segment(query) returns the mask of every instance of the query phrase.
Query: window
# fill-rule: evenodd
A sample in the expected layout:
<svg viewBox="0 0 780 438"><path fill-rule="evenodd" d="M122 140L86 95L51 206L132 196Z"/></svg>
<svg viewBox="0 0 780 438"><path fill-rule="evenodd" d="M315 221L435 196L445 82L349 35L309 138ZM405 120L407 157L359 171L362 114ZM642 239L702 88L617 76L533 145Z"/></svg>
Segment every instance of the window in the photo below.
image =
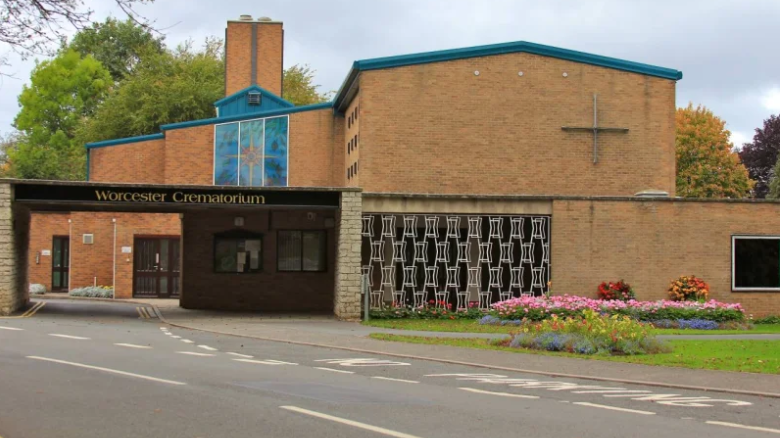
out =
<svg viewBox="0 0 780 438"><path fill-rule="evenodd" d="M258 187L279 186L288 186L288 139L289 123L288 116L283 116L214 125L214 185Z"/></svg>
<svg viewBox="0 0 780 438"><path fill-rule="evenodd" d="M732 236L732 290L739 291L774 290L780 290L780 236Z"/></svg>
<svg viewBox="0 0 780 438"><path fill-rule="evenodd" d="M278 231L278 271L292 271L321 272L326 271L326 232L317 230L319 231Z"/></svg>
<svg viewBox="0 0 780 438"><path fill-rule="evenodd" d="M254 273L262 271L262 236L245 234L226 233L222 235L216 235L214 242L214 272L219 273Z"/></svg>

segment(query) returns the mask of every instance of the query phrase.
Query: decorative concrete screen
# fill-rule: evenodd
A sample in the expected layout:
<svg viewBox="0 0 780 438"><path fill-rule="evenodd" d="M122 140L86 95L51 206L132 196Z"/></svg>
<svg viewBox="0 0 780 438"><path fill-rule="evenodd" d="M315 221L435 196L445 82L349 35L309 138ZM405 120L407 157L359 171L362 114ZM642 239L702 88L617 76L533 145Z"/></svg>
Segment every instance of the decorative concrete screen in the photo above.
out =
<svg viewBox="0 0 780 438"><path fill-rule="evenodd" d="M362 216L362 272L370 289L372 308L388 305L410 305L419 306L432 300L440 307L449 304L452 308L465 309L471 302L486 310L493 302L523 295L540 295L547 292L550 275L550 216L480 216L458 215L387 215L373 214Z"/></svg>
<svg viewBox="0 0 780 438"><path fill-rule="evenodd" d="M214 184L227 186L276 187L288 185L288 139L289 123L288 116L283 116L215 125L214 156Z"/></svg>

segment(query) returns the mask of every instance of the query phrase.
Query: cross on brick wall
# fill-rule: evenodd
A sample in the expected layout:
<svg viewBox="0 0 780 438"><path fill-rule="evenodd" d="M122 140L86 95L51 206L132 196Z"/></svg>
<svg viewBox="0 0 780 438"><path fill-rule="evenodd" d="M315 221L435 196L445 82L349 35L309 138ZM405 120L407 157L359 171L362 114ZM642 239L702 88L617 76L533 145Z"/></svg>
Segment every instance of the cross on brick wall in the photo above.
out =
<svg viewBox="0 0 780 438"><path fill-rule="evenodd" d="M598 160L598 134L601 132L611 132L626 133L630 130L628 128L608 127L602 127L598 126L598 117L597 94L593 93L593 126L589 127L574 127L564 126L561 128L565 131L588 131L593 133L593 165L597 164Z"/></svg>

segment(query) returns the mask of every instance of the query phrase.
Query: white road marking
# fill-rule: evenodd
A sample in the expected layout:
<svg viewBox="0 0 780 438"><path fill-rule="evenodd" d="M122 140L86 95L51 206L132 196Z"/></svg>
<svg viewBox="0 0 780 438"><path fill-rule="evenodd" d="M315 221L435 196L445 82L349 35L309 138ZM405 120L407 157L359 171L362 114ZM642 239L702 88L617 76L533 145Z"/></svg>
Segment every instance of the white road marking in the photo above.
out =
<svg viewBox="0 0 780 438"><path fill-rule="evenodd" d="M750 426L733 423L714 421L706 421L706 424L725 426L728 427L745 429L749 430L767 432L771 433L780 434L780 429L774 429L762 427Z"/></svg>
<svg viewBox="0 0 780 438"><path fill-rule="evenodd" d="M165 335L169 336L173 336L172 333L168 332L164 332Z"/></svg>
<svg viewBox="0 0 780 438"><path fill-rule="evenodd" d="M199 348L209 351L217 351L217 349L206 345L198 345L198 349Z"/></svg>
<svg viewBox="0 0 780 438"><path fill-rule="evenodd" d="M279 408L291 411L331 421L343 424L381 434L397 438L419 438L419 437L401 432L396 431L355 421L318 412L304 409L293 406L281 406Z"/></svg>
<svg viewBox="0 0 780 438"><path fill-rule="evenodd" d="M347 359L329 359L315 360L315 362L324 362L337 365L350 367L363 366L409 366L409 363L400 362L383 359L361 358L349 358Z"/></svg>
<svg viewBox="0 0 780 438"><path fill-rule="evenodd" d="M596 404L585 402L576 402L572 404L583 406L593 407L598 408L623 412L640 414L645 415L656 415L655 412L636 410L616 407L612 406Z"/></svg>
<svg viewBox="0 0 780 438"><path fill-rule="evenodd" d="M116 343L113 345L124 347L142 349L150 349L153 347L148 346L140 345L125 343Z"/></svg>
<svg viewBox="0 0 780 438"><path fill-rule="evenodd" d="M529 399L539 399L539 396L534 396L517 394L501 392L495 392L482 390L474 388L460 387L459 389L475 393L491 395L506 397L518 398Z"/></svg>
<svg viewBox="0 0 780 438"><path fill-rule="evenodd" d="M159 327L160 330L165 331L170 330L166 327Z"/></svg>
<svg viewBox="0 0 780 438"><path fill-rule="evenodd" d="M14 331L23 331L24 329L19 328L11 327L0 326L0 329Z"/></svg>
<svg viewBox="0 0 780 438"><path fill-rule="evenodd" d="M184 339L180 340L185 343L191 344L195 342L192 341L187 339Z"/></svg>
<svg viewBox="0 0 780 438"><path fill-rule="evenodd" d="M89 365L42 357L34 356L26 356L27 358L37 360L45 361L78 367L106 372L125 376L138 378L146 380L174 385L185 385L187 383L163 379L117 370Z"/></svg>
<svg viewBox="0 0 780 438"><path fill-rule="evenodd" d="M235 361L249 363L261 364L266 365L298 365L297 363L293 363L274 360L262 360L242 359L232 359Z"/></svg>
<svg viewBox="0 0 780 438"><path fill-rule="evenodd" d="M254 356L248 355L232 352L228 352L227 354L239 357L251 359L255 357Z"/></svg>
<svg viewBox="0 0 780 438"><path fill-rule="evenodd" d="M206 357L211 357L215 356L214 354L206 353L193 352L183 351L178 351L176 353L178 354L182 354L195 356Z"/></svg>
<svg viewBox="0 0 780 438"><path fill-rule="evenodd" d="M413 383L415 384L420 382L418 381L401 379L393 378L378 376L374 376L371 378L376 379L383 380L400 382L407 383Z"/></svg>
<svg viewBox="0 0 780 438"><path fill-rule="evenodd" d="M316 369L340 373L350 374L354 374L354 372L352 371L341 370L329 368L321 367L313 367Z"/></svg>
<svg viewBox="0 0 780 438"><path fill-rule="evenodd" d="M61 334L49 334L49 336L64 338L78 340L90 340L90 338L84 337L76 336Z"/></svg>
<svg viewBox="0 0 780 438"><path fill-rule="evenodd" d="M172 338L177 339L181 339L181 336L176 335L172 335Z"/></svg>

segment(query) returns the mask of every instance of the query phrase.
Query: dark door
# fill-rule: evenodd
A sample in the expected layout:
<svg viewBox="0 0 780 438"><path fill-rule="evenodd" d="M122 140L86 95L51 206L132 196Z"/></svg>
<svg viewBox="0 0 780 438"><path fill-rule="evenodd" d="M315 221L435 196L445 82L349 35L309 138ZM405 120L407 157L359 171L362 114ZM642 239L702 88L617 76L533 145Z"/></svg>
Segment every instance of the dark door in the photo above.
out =
<svg viewBox="0 0 780 438"><path fill-rule="evenodd" d="M69 280L69 236L53 236L52 255L52 291L67 291Z"/></svg>
<svg viewBox="0 0 780 438"><path fill-rule="evenodd" d="M179 286L180 260L179 247L180 243L178 238L135 238L134 287L133 296L143 298L175 298L179 296Z"/></svg>

